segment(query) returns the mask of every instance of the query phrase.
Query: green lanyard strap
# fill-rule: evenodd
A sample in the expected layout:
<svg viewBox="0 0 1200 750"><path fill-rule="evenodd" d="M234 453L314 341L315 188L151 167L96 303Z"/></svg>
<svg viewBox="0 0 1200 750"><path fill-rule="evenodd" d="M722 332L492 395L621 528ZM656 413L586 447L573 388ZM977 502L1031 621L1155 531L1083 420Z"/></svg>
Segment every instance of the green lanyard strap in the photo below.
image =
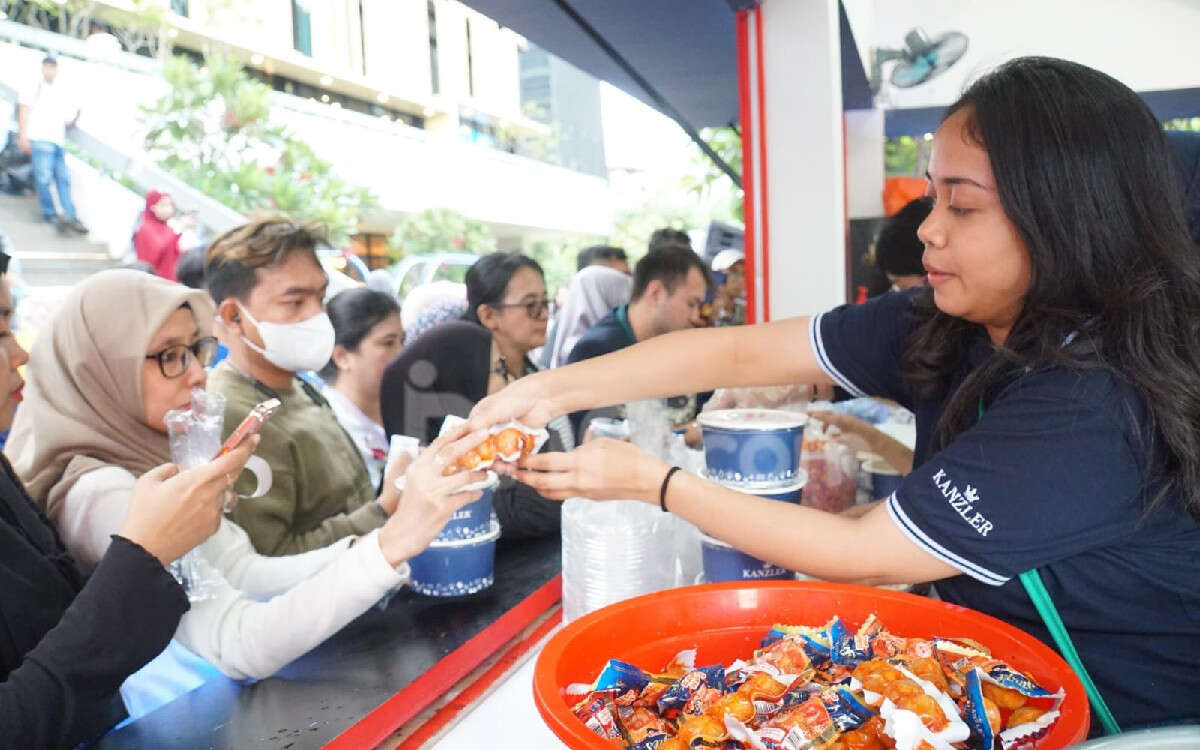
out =
<svg viewBox="0 0 1200 750"><path fill-rule="evenodd" d="M1055 606L1051 597L1045 587L1037 568L1020 573L1019 579L1064 659L1071 666L1083 685L1093 710L1099 718L1106 734L1118 734L1121 730L1115 719L1083 663ZM978 419L982 419L985 409L981 398L978 407Z"/></svg>
<svg viewBox="0 0 1200 750"><path fill-rule="evenodd" d="M1080 658L1051 598L1044 585L1041 576L1035 568L1021 574L1019 578L1063 657L1073 669L1083 685L1093 709L1103 725L1106 734L1118 734L1121 730L1107 705Z"/></svg>

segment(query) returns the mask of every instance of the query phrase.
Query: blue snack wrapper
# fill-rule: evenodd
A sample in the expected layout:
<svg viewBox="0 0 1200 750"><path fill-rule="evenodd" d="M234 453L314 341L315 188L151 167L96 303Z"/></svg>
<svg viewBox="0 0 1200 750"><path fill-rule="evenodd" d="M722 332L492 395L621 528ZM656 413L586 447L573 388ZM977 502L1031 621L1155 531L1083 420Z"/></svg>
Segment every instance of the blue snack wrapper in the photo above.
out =
<svg viewBox="0 0 1200 750"><path fill-rule="evenodd" d="M853 667L874 657L873 642L878 634L882 631L882 627L872 614L863 624L856 633L850 633L840 619L833 623L829 632L832 648L831 660L835 665Z"/></svg>
<svg viewBox="0 0 1200 750"><path fill-rule="evenodd" d="M963 707L963 717L970 730L969 746L975 750L992 750L995 744L995 735L987 718L982 689L981 670L977 667L967 672L964 686Z"/></svg>
<svg viewBox="0 0 1200 750"><path fill-rule="evenodd" d="M783 638L788 637L798 642L807 654L813 667L817 669L821 669L830 663L832 654L831 629L840 622L836 616L823 627L793 626L774 624L761 641L760 648L763 648Z"/></svg>
<svg viewBox="0 0 1200 750"><path fill-rule="evenodd" d="M611 690L621 695L629 690L640 691L651 681L651 674L638 667L615 659L610 659L598 676L593 687L593 691L602 691Z"/></svg>
<svg viewBox="0 0 1200 750"><path fill-rule="evenodd" d="M725 690L725 669L723 665L714 665L689 671L674 684L670 686L657 702L658 712L665 718L674 718L684 711L695 694L702 688L711 688L723 694Z"/></svg>

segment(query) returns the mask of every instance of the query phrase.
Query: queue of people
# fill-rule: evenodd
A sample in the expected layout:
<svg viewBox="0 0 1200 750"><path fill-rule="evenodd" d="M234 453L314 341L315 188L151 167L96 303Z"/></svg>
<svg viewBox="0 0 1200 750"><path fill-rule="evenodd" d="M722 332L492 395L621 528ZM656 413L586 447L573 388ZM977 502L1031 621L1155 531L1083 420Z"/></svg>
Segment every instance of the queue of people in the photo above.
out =
<svg viewBox="0 0 1200 750"><path fill-rule="evenodd" d="M933 140L928 197L907 206L880 236L876 259L897 290L862 304L763 325L741 326L745 258L732 249L705 263L678 229L657 231L631 273L625 251L605 245L584 250L547 344L552 305L541 265L520 253L492 253L474 263L461 286L443 285L402 308L388 292L354 288L325 301L328 281L315 253L327 240L320 226L282 217L256 219L219 235L179 278L204 289L129 270L104 271L75 286L30 355L10 335L11 299L0 263L0 431L12 427L0 477L0 671L0 725L15 747L74 747L220 673L239 679L265 678L310 650L408 579L408 561L427 547L456 510L478 498L482 472L444 473L494 426L515 420L550 432L542 452L506 467L492 502L506 539L558 535L563 498L636 499L659 506L755 557L823 579L864 583L935 583L940 597L991 614L1052 643L1021 581L1040 578L1114 717L1125 727L1200 720L1200 594L1192 583L1200 567L1200 257L1189 237L1165 139L1149 110L1129 88L1090 68L1049 58L1021 58L976 81L949 110ZM634 400L665 398L683 426L712 389L800 383L894 401L916 413L917 447L878 446L907 477L891 496L835 514L743 494L674 468L625 441L583 439L587 419ZM196 388L223 395L225 438L259 402L276 398L281 406L256 434L211 462L185 471L172 465L166 414L192 407ZM221 577L218 595L191 604L164 566L195 548ZM388 462L393 436L415 437L426 449ZM253 452L270 467L269 487L243 468ZM178 242L153 225L146 235L178 258ZM146 201L147 221L166 212L160 195ZM466 425L444 431L446 416L467 417ZM551 367L540 369L533 354L544 347Z"/></svg>

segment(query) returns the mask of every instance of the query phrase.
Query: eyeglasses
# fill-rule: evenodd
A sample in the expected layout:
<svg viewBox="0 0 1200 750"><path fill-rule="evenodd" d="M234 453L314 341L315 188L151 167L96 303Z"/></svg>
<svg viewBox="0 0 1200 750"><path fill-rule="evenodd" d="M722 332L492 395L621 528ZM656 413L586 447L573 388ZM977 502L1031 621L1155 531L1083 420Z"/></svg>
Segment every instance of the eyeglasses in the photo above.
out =
<svg viewBox="0 0 1200 750"><path fill-rule="evenodd" d="M543 297L542 298L524 302L496 304L491 306L498 309L517 307L523 307L530 319L540 319L543 314L547 314L551 304L549 298Z"/></svg>
<svg viewBox="0 0 1200 750"><path fill-rule="evenodd" d="M176 378L182 376L189 369L193 357L204 367L211 365L215 359L217 348L217 339L213 337L200 338L194 345L177 345L171 346L155 354L145 356L147 360L157 360L160 371L165 378Z"/></svg>

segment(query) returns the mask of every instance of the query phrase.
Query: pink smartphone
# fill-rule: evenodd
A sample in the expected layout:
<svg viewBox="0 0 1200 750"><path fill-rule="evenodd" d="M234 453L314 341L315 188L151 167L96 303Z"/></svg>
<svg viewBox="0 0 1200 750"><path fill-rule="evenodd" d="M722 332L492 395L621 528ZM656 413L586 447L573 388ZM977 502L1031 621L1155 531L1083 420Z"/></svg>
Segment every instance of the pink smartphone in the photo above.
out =
<svg viewBox="0 0 1200 750"><path fill-rule="evenodd" d="M259 432L262 426L281 405L281 400L273 398L256 405L234 431L230 435L214 458L222 456L235 449L248 437Z"/></svg>

